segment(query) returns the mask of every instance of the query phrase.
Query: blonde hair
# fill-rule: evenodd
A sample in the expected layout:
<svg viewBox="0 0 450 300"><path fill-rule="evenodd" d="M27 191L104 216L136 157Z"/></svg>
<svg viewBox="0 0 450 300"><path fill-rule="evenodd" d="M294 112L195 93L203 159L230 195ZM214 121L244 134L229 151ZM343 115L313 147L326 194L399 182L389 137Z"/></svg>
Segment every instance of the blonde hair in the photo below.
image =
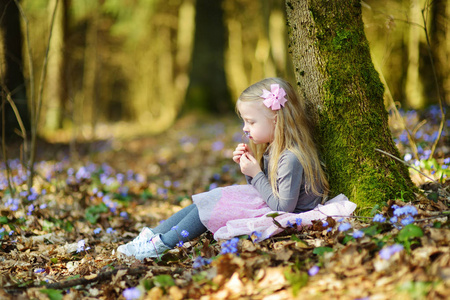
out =
<svg viewBox="0 0 450 300"><path fill-rule="evenodd" d="M299 97L291 85L286 81L280 78L267 78L252 85L242 92L236 105L241 101L243 102L260 101L262 105L265 109L270 110L262 104L263 89L271 91L270 84L278 84L285 90L287 102L284 107L274 112L276 120L274 134L274 139L270 146L269 157L270 155L270 161L268 173L269 180L274 194L278 196L278 192L276 180L279 159L283 151L288 150L295 154L304 169L305 181L305 187L307 192L311 191L318 196L325 196L328 192L328 181L319 158L318 150L313 138L313 131L311 121L307 114L304 101L300 101ZM258 162L263 163L263 155L269 146L269 144L255 144L250 140L249 145Z"/></svg>

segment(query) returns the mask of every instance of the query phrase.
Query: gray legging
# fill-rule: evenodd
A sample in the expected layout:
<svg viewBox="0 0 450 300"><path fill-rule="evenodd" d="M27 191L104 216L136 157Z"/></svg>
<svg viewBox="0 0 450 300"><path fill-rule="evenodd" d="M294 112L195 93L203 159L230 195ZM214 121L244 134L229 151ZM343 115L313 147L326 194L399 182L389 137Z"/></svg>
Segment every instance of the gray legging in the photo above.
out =
<svg viewBox="0 0 450 300"><path fill-rule="evenodd" d="M191 204L174 214L155 228L153 229L154 233L161 233L161 239L168 247L174 248L180 240L184 242L195 238L199 236L207 230L200 220L197 206L195 204ZM183 229L190 233L189 234L188 237L182 237L180 233ZM177 230L171 230L173 226L177 226Z"/></svg>

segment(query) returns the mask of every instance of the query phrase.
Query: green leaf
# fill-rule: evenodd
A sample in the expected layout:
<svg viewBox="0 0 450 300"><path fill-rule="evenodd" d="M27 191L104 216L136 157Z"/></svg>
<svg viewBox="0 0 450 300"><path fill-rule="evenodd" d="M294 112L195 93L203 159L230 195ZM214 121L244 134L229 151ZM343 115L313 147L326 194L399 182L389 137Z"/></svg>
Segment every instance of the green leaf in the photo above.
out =
<svg viewBox="0 0 450 300"><path fill-rule="evenodd" d="M371 216L373 216L379 211L380 211L381 208L379 204L376 204L372 209L370 213Z"/></svg>
<svg viewBox="0 0 450 300"><path fill-rule="evenodd" d="M378 225L374 225L364 228L362 228L361 231L363 231L366 236L374 236L379 233L380 233L381 230L379 230Z"/></svg>
<svg viewBox="0 0 450 300"><path fill-rule="evenodd" d="M286 270L284 273L285 278L289 282L292 289L293 296L297 296L302 287L306 286L308 282L309 278L308 273L297 270L294 271L290 270Z"/></svg>
<svg viewBox="0 0 450 300"><path fill-rule="evenodd" d="M421 237L423 236L423 232L421 228L418 226L414 224L408 224L402 229L400 231L397 237L399 241L407 241L414 238Z"/></svg>
<svg viewBox="0 0 450 300"><path fill-rule="evenodd" d="M165 274L161 275L155 276L153 281L155 285L155 286L164 287L174 286L175 284L174 280L173 279L170 275Z"/></svg>
<svg viewBox="0 0 450 300"><path fill-rule="evenodd" d="M275 218L279 216L280 214L277 212L273 212L275 213L267 214L266 217Z"/></svg>
<svg viewBox="0 0 450 300"><path fill-rule="evenodd" d="M62 291L53 289L41 289L40 292L47 295L50 300L62 300L63 298Z"/></svg>
<svg viewBox="0 0 450 300"><path fill-rule="evenodd" d="M316 247L315 249L314 247L313 254L319 255L322 255L327 252L333 252L333 248L329 247Z"/></svg>
<svg viewBox="0 0 450 300"><path fill-rule="evenodd" d="M348 243L349 241L354 240L353 236L348 234L346 234L343 239L342 241L342 245L343 243L344 245Z"/></svg>
<svg viewBox="0 0 450 300"><path fill-rule="evenodd" d="M433 201L433 202L437 203L439 197L438 193L434 192L433 192L427 195L427 197L428 199Z"/></svg>
<svg viewBox="0 0 450 300"><path fill-rule="evenodd" d="M108 207L103 203L101 203L101 204L89 207L90 208L86 209L85 216L88 221L92 224L96 224L100 214L108 212Z"/></svg>
<svg viewBox="0 0 450 300"><path fill-rule="evenodd" d="M3 224L8 224L8 218L5 216L0 216L0 223Z"/></svg>

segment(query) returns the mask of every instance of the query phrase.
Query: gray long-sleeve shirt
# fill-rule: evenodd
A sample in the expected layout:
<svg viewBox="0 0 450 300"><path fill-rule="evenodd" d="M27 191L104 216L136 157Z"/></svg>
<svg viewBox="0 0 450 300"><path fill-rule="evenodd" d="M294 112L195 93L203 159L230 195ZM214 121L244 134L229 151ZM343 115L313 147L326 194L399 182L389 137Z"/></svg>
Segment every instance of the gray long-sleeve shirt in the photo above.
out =
<svg viewBox="0 0 450 300"><path fill-rule="evenodd" d="M321 203L322 197L315 195L312 191L306 192L303 168L296 156L290 150L285 150L281 155L279 160L276 180L279 197L276 197L273 192L268 177L269 156L266 152L263 157L264 162L263 167L263 171L259 173L254 177L246 176L247 182L255 187L270 208L275 211L281 211L298 213L311 210Z"/></svg>

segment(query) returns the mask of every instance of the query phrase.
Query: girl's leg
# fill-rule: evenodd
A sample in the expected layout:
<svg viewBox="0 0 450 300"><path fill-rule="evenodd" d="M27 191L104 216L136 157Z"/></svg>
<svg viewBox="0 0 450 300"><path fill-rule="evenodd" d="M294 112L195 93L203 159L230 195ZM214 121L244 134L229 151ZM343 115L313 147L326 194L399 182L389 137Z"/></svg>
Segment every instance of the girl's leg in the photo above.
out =
<svg viewBox="0 0 450 300"><path fill-rule="evenodd" d="M184 218L195 208L196 208L195 204L190 204L192 205L187 206L171 216L166 220L156 227L152 229L153 232L159 234L157 233L164 234L170 231L172 227L176 225Z"/></svg>
<svg viewBox="0 0 450 300"><path fill-rule="evenodd" d="M195 238L206 232L207 228L200 221L198 209L195 204L193 204L187 207L193 206L190 212L177 224L174 224L177 226L177 230L170 230L171 229L174 225L170 226L170 229L165 233L161 235L161 239L165 245L169 246L170 248L174 248L180 240L184 242ZM186 237L181 236L181 231L185 230L190 234ZM161 224L163 224L168 221L166 221Z"/></svg>

